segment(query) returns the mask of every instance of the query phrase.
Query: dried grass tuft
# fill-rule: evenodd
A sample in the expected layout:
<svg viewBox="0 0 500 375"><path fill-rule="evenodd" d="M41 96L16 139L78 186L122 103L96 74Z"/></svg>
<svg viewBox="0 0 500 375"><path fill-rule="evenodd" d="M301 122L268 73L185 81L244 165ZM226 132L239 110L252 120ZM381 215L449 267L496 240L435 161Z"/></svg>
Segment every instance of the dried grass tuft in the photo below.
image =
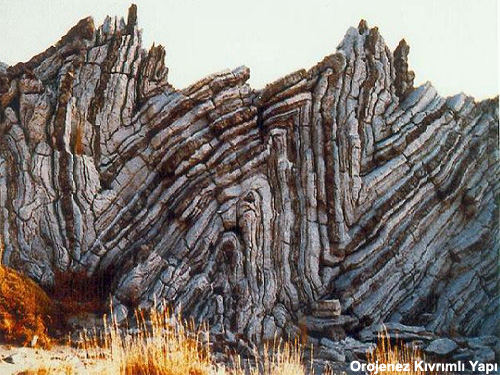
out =
<svg viewBox="0 0 500 375"><path fill-rule="evenodd" d="M385 328L378 335L378 339L377 346L374 351L367 353L367 358L369 363L374 364L382 365L386 365L386 370L382 373L385 375L399 375L403 374L410 375L432 375L432 373L428 373L422 372L419 368L415 369L413 365L415 361L425 360L425 356L421 349L413 346L411 347L396 339L394 345L390 336ZM398 371L394 369L397 364L410 364L410 371ZM371 371L370 374L375 374L375 371Z"/></svg>

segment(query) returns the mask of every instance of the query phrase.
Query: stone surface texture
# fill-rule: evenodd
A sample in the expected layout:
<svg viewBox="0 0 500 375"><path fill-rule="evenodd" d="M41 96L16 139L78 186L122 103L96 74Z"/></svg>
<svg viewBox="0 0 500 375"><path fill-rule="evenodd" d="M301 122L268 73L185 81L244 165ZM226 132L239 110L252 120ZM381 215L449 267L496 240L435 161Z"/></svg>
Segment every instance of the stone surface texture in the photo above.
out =
<svg viewBox="0 0 500 375"><path fill-rule="evenodd" d="M453 333L469 336L499 334L499 192L498 97L478 102L463 94L443 99L429 82L416 88L408 64L409 47L404 40L392 53L377 30L364 23L348 30L337 51L309 69L296 71L256 91L247 84L250 71L246 66L217 73L181 90L169 85L163 47L142 48L136 8L131 6L127 20L109 17L97 29L90 17L79 22L59 42L27 62L0 68L0 217L1 263L22 271L46 287L55 287L57 273L84 272L99 281L123 318L136 306L148 307L161 300L200 321L207 320L216 334L258 342L279 335L297 335L307 328L324 337L342 338L342 329L355 330L385 321L419 327L428 332Z"/></svg>

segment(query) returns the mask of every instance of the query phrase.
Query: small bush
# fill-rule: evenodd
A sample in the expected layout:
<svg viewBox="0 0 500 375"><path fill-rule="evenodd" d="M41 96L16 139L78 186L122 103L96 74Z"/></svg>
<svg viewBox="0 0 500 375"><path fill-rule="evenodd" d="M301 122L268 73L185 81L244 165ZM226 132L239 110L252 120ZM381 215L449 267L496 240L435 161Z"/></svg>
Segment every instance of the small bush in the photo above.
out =
<svg viewBox="0 0 500 375"><path fill-rule="evenodd" d="M37 285L34 281L12 269L0 265L0 335L5 343L9 343L23 346L34 344L44 347L49 346L50 342L48 335L48 328L52 323L53 304L51 300L47 295L42 288Z"/></svg>

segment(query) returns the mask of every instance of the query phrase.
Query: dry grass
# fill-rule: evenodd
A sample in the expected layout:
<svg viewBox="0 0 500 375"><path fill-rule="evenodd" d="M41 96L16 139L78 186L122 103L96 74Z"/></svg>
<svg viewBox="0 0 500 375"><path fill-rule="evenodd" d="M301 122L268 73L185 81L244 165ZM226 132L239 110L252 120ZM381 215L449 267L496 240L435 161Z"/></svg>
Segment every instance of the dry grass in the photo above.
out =
<svg viewBox="0 0 500 375"><path fill-rule="evenodd" d="M79 352L87 359L85 367L71 365L63 362L59 365L43 363L38 368L19 373L25 375L197 375L300 375L313 374L312 368L307 369L305 365L303 346L297 341L291 343L278 340L264 346L259 353L254 353L254 358L249 360L234 356L232 362L228 367L217 365L214 360L208 342L208 327L196 327L191 323L182 320L177 316L173 316L166 310L160 313L156 308L147 313L140 311L136 313L137 329L124 334L119 328L115 320L104 317L105 327L103 334L90 333L84 336ZM406 346L401 343L394 344L386 332L382 332L379 336L377 348L368 355L368 362L389 365L412 363L416 360L425 358L420 350ZM384 375L393 375L403 373L387 367ZM420 371L411 370L407 375L425 375Z"/></svg>
<svg viewBox="0 0 500 375"><path fill-rule="evenodd" d="M233 366L229 368L219 366L214 362L210 348L208 326L197 327L191 322L184 321L178 316L171 315L167 309L160 312L155 307L147 314L141 311L136 312L136 321L139 327L138 334L121 335L115 320L106 329L107 333L102 350L96 340L85 340L86 346L85 350L93 356L103 358L107 357L118 375L207 375L211 374L226 375L305 375L302 351L298 342L291 344L280 340L264 346L262 353L254 352L253 365L237 356L233 360Z"/></svg>
<svg viewBox="0 0 500 375"><path fill-rule="evenodd" d="M264 345L262 354L254 353L255 361L256 365L249 368L248 375L306 375L306 368L303 356L303 351L297 340L293 343L285 342L281 341L275 342L271 345ZM236 366L235 375L244 375L245 371L240 366Z"/></svg>
<svg viewBox="0 0 500 375"><path fill-rule="evenodd" d="M107 333L104 348L110 351L110 359L119 370L119 375L202 375L211 373L213 364L209 346L203 345L199 338L207 332L203 329L195 329L194 325L180 322L179 317L172 316L167 310L160 312L156 309L152 309L148 316L143 312L136 312L136 320L139 328L137 334L121 335L116 321L112 320L111 327L106 328ZM96 347L95 343L91 343L91 349Z"/></svg>
<svg viewBox="0 0 500 375"><path fill-rule="evenodd" d="M182 320L177 316L173 316L166 310L162 312L153 309L147 314L138 310L136 314L137 329L135 333L122 334L115 319L105 319L105 334L99 335L94 332L84 335L80 350L84 356L99 366L92 368L80 369L66 365L60 368L43 364L38 368L26 373L26 375L72 375L85 374L114 375L306 375L301 347L298 342L289 343L279 340L265 346L260 354L255 352L253 360L244 360L238 356L233 357L232 363L227 367L215 364L208 342L208 330L205 326L197 327L193 324Z"/></svg>
<svg viewBox="0 0 500 375"><path fill-rule="evenodd" d="M367 353L368 361L371 364L378 364L378 366L385 365L387 370L382 373L385 375L399 375L403 373L407 375L420 375L431 374L423 372L419 369L414 369L412 364L416 361L425 360L425 356L421 350L415 347L410 347L401 342L396 341L396 345L391 342L391 338L385 329L378 334L378 341L377 346L373 352ZM395 366L398 364L411 364L410 371L404 372L395 370ZM376 372L372 371L369 373L373 374Z"/></svg>

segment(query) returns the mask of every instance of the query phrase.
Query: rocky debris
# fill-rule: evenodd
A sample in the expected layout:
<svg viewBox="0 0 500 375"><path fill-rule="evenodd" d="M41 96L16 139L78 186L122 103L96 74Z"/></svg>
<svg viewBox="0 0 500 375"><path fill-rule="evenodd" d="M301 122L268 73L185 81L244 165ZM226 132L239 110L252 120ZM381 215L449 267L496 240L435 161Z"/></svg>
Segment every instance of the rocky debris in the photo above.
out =
<svg viewBox="0 0 500 375"><path fill-rule="evenodd" d="M454 359L458 360L462 358L469 360L478 361L482 363L490 363L500 359L500 339L494 336L481 336L479 337L474 337L462 339L460 343L457 341L461 347L453 357Z"/></svg>
<svg viewBox="0 0 500 375"><path fill-rule="evenodd" d="M353 317L345 315L340 315L334 317L326 318L322 318L314 316L307 316L305 319L305 325L308 333L337 340L342 339L346 337L346 331L350 331L358 324L358 320Z"/></svg>
<svg viewBox="0 0 500 375"><path fill-rule="evenodd" d="M321 358L330 361L342 363L346 361L346 357L343 350L339 350L335 348L331 347L327 347L321 346L323 347L320 347L316 357Z"/></svg>
<svg viewBox="0 0 500 375"><path fill-rule="evenodd" d="M9 364L15 364L26 363L28 360L28 356L24 351L20 351L16 353L14 353L6 357L2 358L2 361Z"/></svg>
<svg viewBox="0 0 500 375"><path fill-rule="evenodd" d="M489 348L477 348L472 351L472 355L471 356L472 360L477 361L481 363L493 363L496 359L500 358L495 352L493 349Z"/></svg>
<svg viewBox="0 0 500 375"><path fill-rule="evenodd" d="M354 356L356 358L362 359L366 359L368 353L371 353L376 347L376 343L365 343L361 342L349 337L345 337L347 338L343 340L340 343L344 348L347 353L351 352Z"/></svg>
<svg viewBox="0 0 500 375"><path fill-rule="evenodd" d="M330 300L324 300L316 301L311 304L312 314L317 317L335 317L341 315L341 306L339 300L332 299Z"/></svg>
<svg viewBox="0 0 500 375"><path fill-rule="evenodd" d="M373 325L365 328L359 332L359 338L364 343L372 345L379 341L381 335L390 339L396 343L402 343L410 348L415 348L433 357L442 357L448 359L466 361L470 360L484 362L492 362L496 359L500 358L500 340L495 336L487 335L489 336L469 337L455 336L452 338L444 337L440 337L434 333L427 331L424 327L416 326L408 326L397 323L388 322L386 323Z"/></svg>
<svg viewBox="0 0 500 375"><path fill-rule="evenodd" d="M70 331L74 332L78 330L85 330L90 331L93 329L100 328L103 324L103 317L96 313L82 312L83 313L74 314L70 315L66 320L66 324L67 324Z"/></svg>
<svg viewBox="0 0 500 375"><path fill-rule="evenodd" d="M469 347L473 349L478 349L486 347L490 347L499 348L500 350L500 339L497 337L489 335L490 336L484 336L468 338L466 340L468 348Z"/></svg>
<svg viewBox="0 0 500 375"><path fill-rule="evenodd" d="M398 323L389 322L385 323L377 324L364 328L359 334L359 336L362 341L367 341L376 342L379 336L382 335L389 338L405 342L419 340L417 341L429 342L437 337L434 333L427 331L424 327L418 326L408 326Z"/></svg>
<svg viewBox="0 0 500 375"><path fill-rule="evenodd" d="M445 338L441 338L432 341L425 349L426 353L434 354L442 356L446 356L455 351L458 347L457 343L451 339Z"/></svg>
<svg viewBox="0 0 500 375"><path fill-rule="evenodd" d="M342 337L349 327L387 321L423 326L426 332L456 332L467 337L499 332L498 212L499 179L498 126L498 98L478 102L463 94L443 99L429 83L413 88L413 74L408 68L408 47L404 42L392 53L377 30L364 23L349 29L335 52L309 70L298 70L256 92L246 83L251 73L246 66L214 74L180 91L169 85L163 46L143 50L136 8L132 6L127 20L109 17L97 28L90 19L83 20L55 45L30 60L0 71L0 240L3 244L2 263L20 270L48 288L58 289L56 273L83 272L95 281L102 299L110 296L122 320L137 307L149 308L159 299L199 321L208 321L216 333L258 343L276 336L299 336L301 319L306 315L309 332ZM338 299L344 315L338 315L338 304L324 301Z"/></svg>
<svg viewBox="0 0 500 375"><path fill-rule="evenodd" d="M372 352L375 349L376 345L375 343L368 343L359 341L351 337L345 337L344 339L336 341L331 340L327 338L322 338L319 343L320 347L320 351L318 354L318 358L323 358L322 353L331 350L336 353L343 355L351 360L354 359L361 359L365 360L367 358L367 354Z"/></svg>
<svg viewBox="0 0 500 375"><path fill-rule="evenodd" d="M359 341L351 337L347 337L343 339L336 341L326 338L322 338L314 348L313 359L313 366L316 374L332 373L327 371L328 369L333 370L333 373L354 373L351 371L349 366L352 361L356 360L364 362L368 360L368 353L373 352L376 347L376 343L367 343ZM309 352L305 351L305 355Z"/></svg>

